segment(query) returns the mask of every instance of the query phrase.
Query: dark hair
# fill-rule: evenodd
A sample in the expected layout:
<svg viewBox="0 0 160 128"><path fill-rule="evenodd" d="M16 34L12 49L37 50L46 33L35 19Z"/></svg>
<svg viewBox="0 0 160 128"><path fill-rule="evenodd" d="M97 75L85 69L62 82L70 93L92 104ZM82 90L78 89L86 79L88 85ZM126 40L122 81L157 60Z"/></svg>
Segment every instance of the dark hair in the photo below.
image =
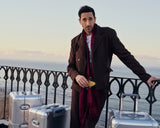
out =
<svg viewBox="0 0 160 128"><path fill-rule="evenodd" d="M79 11L78 14L81 19L81 14L84 13L88 12L92 12L92 13L95 18L95 13L93 8L86 5L84 6L82 6Z"/></svg>

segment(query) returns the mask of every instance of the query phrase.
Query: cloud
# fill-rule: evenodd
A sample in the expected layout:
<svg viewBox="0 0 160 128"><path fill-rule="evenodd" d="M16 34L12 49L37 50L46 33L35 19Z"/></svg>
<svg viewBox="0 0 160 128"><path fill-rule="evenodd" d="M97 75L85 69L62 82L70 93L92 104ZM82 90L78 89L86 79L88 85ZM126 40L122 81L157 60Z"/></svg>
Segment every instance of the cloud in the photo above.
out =
<svg viewBox="0 0 160 128"><path fill-rule="evenodd" d="M56 53L48 53L43 51L25 50L1 50L0 53L1 57L0 55L0 58L5 59L10 59L15 60L13 59L18 60L16 59L21 60L28 60L43 61L58 61L56 62L63 61L67 61L66 57L67 58L68 58L67 55L67 54L60 53L62 54Z"/></svg>

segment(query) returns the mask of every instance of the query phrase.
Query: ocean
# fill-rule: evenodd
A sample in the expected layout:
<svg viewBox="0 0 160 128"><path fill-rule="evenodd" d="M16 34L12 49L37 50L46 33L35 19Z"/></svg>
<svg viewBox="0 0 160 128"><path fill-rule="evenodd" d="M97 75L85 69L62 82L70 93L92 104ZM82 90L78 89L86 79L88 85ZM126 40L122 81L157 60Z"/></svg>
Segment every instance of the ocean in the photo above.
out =
<svg viewBox="0 0 160 128"><path fill-rule="evenodd" d="M48 70L61 71L67 71L67 62L65 63L51 62L31 61L27 61L7 60L0 60L0 65L3 66L8 66L32 68ZM113 76L131 78L138 78L132 71L125 66L123 65L115 65L115 64L111 66L112 70L113 70L110 75ZM139 101L138 108L139 111L149 112L149 103L144 99L147 97L148 93L148 88L145 86L141 86L143 87L140 87L139 91L141 98ZM152 115L160 124L160 113L159 109L160 103L160 86L156 87L155 94L157 100L153 105L152 110L153 108ZM115 85L116 86L112 86L111 89L113 94L114 95L110 96L109 103L109 110L114 109L119 109L119 100L117 96L116 95L118 91L119 87ZM160 67L145 67L146 71L152 75L160 78ZM68 83L69 87L66 92L66 99L65 103L68 105L70 105L71 99L71 87L70 89L71 83L71 79L69 79L67 83ZM125 98L124 105L124 109L129 109L129 110L133 108L133 101L129 98ZM98 125L104 126L105 118L105 112L106 110L104 106L100 119L98 123ZM53 87L49 87L49 102L52 103L53 101L54 90ZM62 101L63 95L62 97L63 91L60 89L58 89L57 96L57 102L63 103L62 102ZM3 78L4 72L0 72L0 88L4 88L4 82ZM128 85L126 88L126 92L128 93L132 93L132 85ZM43 91L41 92L44 96L45 92L42 86L41 90ZM59 83L62 83L61 78L59 79Z"/></svg>

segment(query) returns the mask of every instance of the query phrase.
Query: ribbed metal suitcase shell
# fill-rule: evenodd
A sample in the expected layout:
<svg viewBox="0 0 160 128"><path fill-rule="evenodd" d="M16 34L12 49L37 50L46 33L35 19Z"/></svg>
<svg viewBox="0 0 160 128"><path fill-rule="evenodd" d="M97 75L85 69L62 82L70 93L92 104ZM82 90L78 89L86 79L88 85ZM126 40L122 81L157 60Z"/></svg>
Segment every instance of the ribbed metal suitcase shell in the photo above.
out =
<svg viewBox="0 0 160 128"><path fill-rule="evenodd" d="M49 104L51 105L46 105L39 107L37 107L29 109L29 128L70 128L70 107L65 105L53 104Z"/></svg>
<svg viewBox="0 0 160 128"><path fill-rule="evenodd" d="M110 122L109 128L159 128L159 124L147 113L143 112L136 112L124 111L112 110L110 113L109 120L109 124Z"/></svg>
<svg viewBox="0 0 160 128"><path fill-rule="evenodd" d="M153 119L153 117L151 117L148 113L142 112L138 112L138 98L139 98L138 94L122 94L121 97L120 107L120 111L118 110L111 110L111 112L109 114L109 128L159 128L159 126L158 122ZM130 111L126 111L122 110L122 102L123 100L122 99L126 96L131 96L136 97L135 112Z"/></svg>
<svg viewBox="0 0 160 128"><path fill-rule="evenodd" d="M24 128L28 128L28 114L29 108L35 107L37 106L41 106L42 104L42 96L33 92L11 92L9 95L9 127L12 128L19 128L23 127Z"/></svg>

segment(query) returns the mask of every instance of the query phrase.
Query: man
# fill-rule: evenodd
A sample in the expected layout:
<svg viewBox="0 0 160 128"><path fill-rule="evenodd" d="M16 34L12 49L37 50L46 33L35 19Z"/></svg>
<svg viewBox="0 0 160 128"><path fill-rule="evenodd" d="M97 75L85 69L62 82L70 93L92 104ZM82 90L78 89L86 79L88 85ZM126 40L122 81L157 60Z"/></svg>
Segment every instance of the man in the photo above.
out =
<svg viewBox="0 0 160 128"><path fill-rule="evenodd" d="M71 128L94 128L98 120L106 99L107 93L107 89L109 81L110 67L113 54L117 55L119 59L135 73L142 80L154 87L153 80L160 80L146 73L145 69L140 65L134 57L124 46L120 41L117 36L115 31L108 27L101 27L96 24L96 19L94 9L88 6L82 6L79 11L79 21L83 28L82 33L73 38L71 44L71 48L68 67L68 73L73 81L72 86L72 92L71 115ZM89 85L89 80L95 81L96 85L90 88Z"/></svg>

